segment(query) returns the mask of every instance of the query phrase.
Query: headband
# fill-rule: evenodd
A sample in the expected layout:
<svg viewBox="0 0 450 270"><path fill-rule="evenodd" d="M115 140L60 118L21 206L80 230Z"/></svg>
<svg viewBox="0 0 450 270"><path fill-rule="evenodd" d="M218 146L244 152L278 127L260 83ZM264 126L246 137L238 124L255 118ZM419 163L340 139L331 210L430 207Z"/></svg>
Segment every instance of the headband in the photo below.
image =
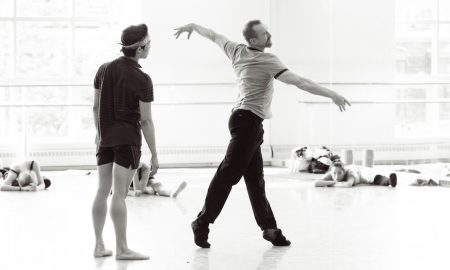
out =
<svg viewBox="0 0 450 270"><path fill-rule="evenodd" d="M139 41L136 42L130 45L124 45L121 43L118 44L122 45L122 49L132 49L147 45L147 44L150 40L149 35L146 35L144 38Z"/></svg>

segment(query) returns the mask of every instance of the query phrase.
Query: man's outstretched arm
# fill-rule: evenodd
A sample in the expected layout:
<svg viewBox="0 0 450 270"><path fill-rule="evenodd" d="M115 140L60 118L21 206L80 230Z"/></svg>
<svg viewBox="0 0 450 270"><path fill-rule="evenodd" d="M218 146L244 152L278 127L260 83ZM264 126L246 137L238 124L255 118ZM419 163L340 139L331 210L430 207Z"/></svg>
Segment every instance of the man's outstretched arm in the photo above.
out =
<svg viewBox="0 0 450 270"><path fill-rule="evenodd" d="M187 38L189 39L193 31L194 31L201 35L201 36L210 40L217 44L217 45L223 49L224 46L227 41L229 41L226 37L222 35L217 33L213 30L199 25L194 23L190 23L190 24L185 25L175 29L176 33L174 35L177 39L183 32L187 32L188 34Z"/></svg>
<svg viewBox="0 0 450 270"><path fill-rule="evenodd" d="M291 71L287 70L280 75L277 79L287 84L293 85L297 87L302 90L306 91L312 94L318 95L330 98L337 105L341 111L345 110L346 105L351 105L347 99L336 92L331 90L316 83L308 79L299 76Z"/></svg>

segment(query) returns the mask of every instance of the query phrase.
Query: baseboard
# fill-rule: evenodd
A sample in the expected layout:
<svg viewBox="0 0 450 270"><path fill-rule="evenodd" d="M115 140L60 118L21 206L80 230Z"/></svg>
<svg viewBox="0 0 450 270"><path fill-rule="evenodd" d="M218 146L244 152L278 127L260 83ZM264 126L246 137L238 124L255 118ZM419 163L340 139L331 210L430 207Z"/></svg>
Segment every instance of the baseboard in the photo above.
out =
<svg viewBox="0 0 450 270"><path fill-rule="evenodd" d="M37 160L41 166L49 169L56 168L94 168L96 163L95 149L90 147L88 148L79 146L63 147L60 148L53 146L41 146L29 149L27 159L33 160ZM158 148L158 156L161 167L213 167L218 165L223 159L225 155L227 146L200 146L196 147L162 147ZM16 159L21 159L24 155L10 149L6 150L0 149L0 158L4 165L8 165ZM272 151L270 146L262 146L261 150L265 164L269 164L272 157ZM142 153L141 161L150 161L150 152L147 150Z"/></svg>
<svg viewBox="0 0 450 270"><path fill-rule="evenodd" d="M430 143L428 144L396 144L374 145L335 145L331 147L332 153L339 154L344 149L352 149L354 153L354 158L355 164L361 163L362 155L364 149L373 149L375 154L375 165L400 164L411 164L441 162L450 162L450 143ZM68 168L84 168L86 169L95 168L96 161L95 156L95 149L91 147L85 147L73 145L69 147L51 145L51 146L43 145L29 149L28 158L37 160L44 167L49 169ZM161 168L188 167L216 167L224 157L226 150L226 146L198 146L196 147L162 147L158 148L158 154ZM262 150L263 158L265 165L285 167L285 160L289 159L292 150L297 145L263 145ZM0 159L4 165L8 165L14 160L20 156L17 152L11 149L0 149ZM142 160L149 160L150 155L148 150L143 152ZM320 145L310 147L320 147Z"/></svg>

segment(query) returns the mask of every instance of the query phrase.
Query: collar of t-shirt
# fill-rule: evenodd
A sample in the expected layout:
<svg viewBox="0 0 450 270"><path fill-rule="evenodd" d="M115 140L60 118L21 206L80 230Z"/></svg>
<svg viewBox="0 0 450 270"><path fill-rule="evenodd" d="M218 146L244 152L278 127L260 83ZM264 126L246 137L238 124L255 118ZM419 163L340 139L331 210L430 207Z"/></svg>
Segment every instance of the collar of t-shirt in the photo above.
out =
<svg viewBox="0 0 450 270"><path fill-rule="evenodd" d="M139 68L141 68L141 65L137 62L127 57L123 56L121 56L120 59L125 62L132 65L133 66Z"/></svg>
<svg viewBox="0 0 450 270"><path fill-rule="evenodd" d="M264 52L262 50L252 47L248 46L247 48L250 50L255 51Z"/></svg>

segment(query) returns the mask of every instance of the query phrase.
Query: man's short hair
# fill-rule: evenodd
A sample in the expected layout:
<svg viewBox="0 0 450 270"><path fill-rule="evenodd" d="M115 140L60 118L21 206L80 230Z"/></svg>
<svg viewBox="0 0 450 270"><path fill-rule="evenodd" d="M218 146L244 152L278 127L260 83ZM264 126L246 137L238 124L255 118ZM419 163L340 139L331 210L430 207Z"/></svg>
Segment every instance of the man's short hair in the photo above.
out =
<svg viewBox="0 0 450 270"><path fill-rule="evenodd" d="M126 46L131 45L141 40L146 36L148 35L148 27L144 24L140 24L138 25L132 25L126 28L122 31L121 40L122 45ZM122 48L122 51L125 56L130 57L135 57L137 48Z"/></svg>
<svg viewBox="0 0 450 270"><path fill-rule="evenodd" d="M253 28L253 26L261 24L261 21L259 20L252 20L248 22L247 22L243 30L243 35L245 39L249 44L251 38L256 38L256 33Z"/></svg>

